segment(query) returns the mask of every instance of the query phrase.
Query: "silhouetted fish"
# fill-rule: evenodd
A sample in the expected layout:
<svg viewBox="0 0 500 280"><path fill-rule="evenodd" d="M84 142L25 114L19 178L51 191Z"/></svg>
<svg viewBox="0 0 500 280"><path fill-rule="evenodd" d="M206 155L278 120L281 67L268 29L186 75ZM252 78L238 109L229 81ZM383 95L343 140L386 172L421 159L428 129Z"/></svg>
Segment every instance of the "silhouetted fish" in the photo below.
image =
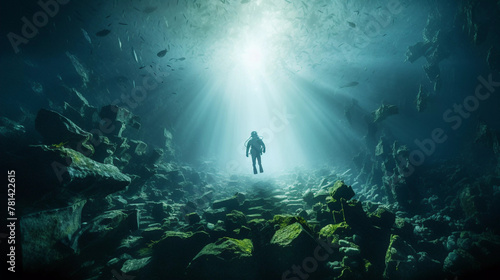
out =
<svg viewBox="0 0 500 280"><path fill-rule="evenodd" d="M354 81L355 82L351 82L343 85L339 88L344 88L357 86L359 83Z"/></svg>
<svg viewBox="0 0 500 280"><path fill-rule="evenodd" d="M350 27L355 28L356 26L356 24L352 22L348 21L346 22L348 23Z"/></svg>
<svg viewBox="0 0 500 280"><path fill-rule="evenodd" d="M157 56L160 57L164 57L166 55L167 51L167 49L165 49L157 53Z"/></svg>
<svg viewBox="0 0 500 280"><path fill-rule="evenodd" d="M146 13L151 13L153 12L158 8L154 6L152 6L144 8L143 12Z"/></svg>
<svg viewBox="0 0 500 280"><path fill-rule="evenodd" d="M108 35L108 34L112 31L108 29L104 29L100 31L95 34L96 36L103 37Z"/></svg>
<svg viewBox="0 0 500 280"><path fill-rule="evenodd" d="M91 44L92 44L91 39L88 34L87 31L82 28L81 29L81 30L86 40Z"/></svg>

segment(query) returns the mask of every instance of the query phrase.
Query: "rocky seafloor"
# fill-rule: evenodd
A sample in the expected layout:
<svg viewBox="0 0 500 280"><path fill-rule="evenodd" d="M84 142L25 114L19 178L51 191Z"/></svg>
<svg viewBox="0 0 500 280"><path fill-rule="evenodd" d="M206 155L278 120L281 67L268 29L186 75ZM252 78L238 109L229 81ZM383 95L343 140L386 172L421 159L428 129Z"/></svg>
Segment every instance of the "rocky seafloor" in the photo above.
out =
<svg viewBox="0 0 500 280"><path fill-rule="evenodd" d="M140 119L125 109L111 105L98 108L90 105L77 90L66 88L69 103L65 103L60 112L42 109L32 118L34 130L6 118L1 118L2 159L16 172L18 228L20 275L72 279L420 279L463 279L494 271L500 262L500 242L498 218L500 199L500 177L493 175L472 177L460 164L447 161L428 168L420 168L417 176L403 176L406 168L394 162L406 150L395 142L390 146L382 137L376 148L377 162L370 164L371 156L360 156L352 162L358 169L338 171L335 167L327 166L311 170L297 169L261 180L251 175L229 175L218 172L206 162L195 167L177 162L171 132L165 130L165 147L150 148L147 143L126 136L127 132L140 128ZM479 135L495 141L496 134L490 131Z"/></svg>

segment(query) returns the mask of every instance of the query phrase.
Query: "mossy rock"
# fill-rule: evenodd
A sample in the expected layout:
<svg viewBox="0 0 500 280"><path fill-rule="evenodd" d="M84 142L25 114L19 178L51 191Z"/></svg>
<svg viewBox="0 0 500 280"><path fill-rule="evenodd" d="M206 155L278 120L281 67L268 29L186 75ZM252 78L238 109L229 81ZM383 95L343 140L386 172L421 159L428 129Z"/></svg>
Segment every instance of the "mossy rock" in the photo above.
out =
<svg viewBox="0 0 500 280"><path fill-rule="evenodd" d="M312 235L299 223L297 222L284 227L276 231L272 238L262 261L262 263L269 271L276 272L276 275L273 274L271 280L279 276L277 279L281 278L281 274L285 271L289 269L292 264L301 264L304 259L313 255L315 249L318 245Z"/></svg>
<svg viewBox="0 0 500 280"><path fill-rule="evenodd" d="M267 220L263 219L253 219L249 221L248 221L247 225L252 229L261 229L266 226L267 222Z"/></svg>
<svg viewBox="0 0 500 280"><path fill-rule="evenodd" d="M382 228L389 229L394 225L395 219L395 214L383 207L379 207L375 212L370 213L369 217L372 222L373 225L378 226Z"/></svg>
<svg viewBox="0 0 500 280"><path fill-rule="evenodd" d="M403 218L395 218L395 221L392 228L392 233L396 234L407 239L409 238L413 238L414 236L413 229L414 231L414 226Z"/></svg>
<svg viewBox="0 0 500 280"><path fill-rule="evenodd" d="M243 226L237 229L233 230L233 232L236 236L236 237L240 239L243 238L249 238L251 233L251 229L249 227Z"/></svg>
<svg viewBox="0 0 500 280"><path fill-rule="evenodd" d="M219 200L213 202L212 207L214 209L226 208L228 210L234 210L239 209L240 205L240 203L239 199L237 195L234 195L234 196L227 198Z"/></svg>
<svg viewBox="0 0 500 280"><path fill-rule="evenodd" d="M339 277L338 277L335 279L342 280L353 280L357 278L356 275L350 267L346 267L344 268L343 268L341 273Z"/></svg>
<svg viewBox="0 0 500 280"><path fill-rule="evenodd" d="M162 235L163 235L164 231L162 228L158 227L148 227L150 228L146 228L141 234L142 237L147 241L156 241L160 239L161 239Z"/></svg>
<svg viewBox="0 0 500 280"><path fill-rule="evenodd" d="M333 224L329 224L322 228L319 233L320 237L325 238L331 238L336 235L339 236L347 236L351 234L352 232L352 228L345 222L340 222L342 223Z"/></svg>
<svg viewBox="0 0 500 280"><path fill-rule="evenodd" d="M201 221L201 217L195 212L191 213L187 213L185 217L190 226L198 223Z"/></svg>
<svg viewBox="0 0 500 280"><path fill-rule="evenodd" d="M302 233L303 229L303 228L300 223L296 223L289 225L282 228L277 231L273 237L271 241L271 244L277 244L281 246L288 246Z"/></svg>
<svg viewBox="0 0 500 280"><path fill-rule="evenodd" d="M188 266L186 270L187 279L195 279L199 280L204 279L238 279L249 280L258 279L254 263L253 252L253 242L249 239L242 239L242 240L225 237L220 239L215 242L207 245L196 255Z"/></svg>
<svg viewBox="0 0 500 280"><path fill-rule="evenodd" d="M280 228L284 228L285 227L295 223L298 223L305 227L309 230L310 228L307 222L303 217L290 215L275 215L273 218L272 223L276 224L280 226Z"/></svg>
<svg viewBox="0 0 500 280"><path fill-rule="evenodd" d="M228 231L232 231L246 225L247 224L247 220L245 215L240 211L234 210L232 210L231 213L226 214L225 221L226 230Z"/></svg>
<svg viewBox="0 0 500 280"><path fill-rule="evenodd" d="M385 269L383 273L384 278L389 279L409 279L413 278L417 270L415 258L413 257L414 262L413 260L407 256L414 256L416 252L411 246L398 235L391 235L390 240L389 246L386 252L385 259Z"/></svg>
<svg viewBox="0 0 500 280"><path fill-rule="evenodd" d="M344 182L339 180L335 182L334 186L330 189L330 194L333 199L338 201L340 198L344 198L346 200L350 200L353 196L354 198L355 194L351 186L346 185Z"/></svg>

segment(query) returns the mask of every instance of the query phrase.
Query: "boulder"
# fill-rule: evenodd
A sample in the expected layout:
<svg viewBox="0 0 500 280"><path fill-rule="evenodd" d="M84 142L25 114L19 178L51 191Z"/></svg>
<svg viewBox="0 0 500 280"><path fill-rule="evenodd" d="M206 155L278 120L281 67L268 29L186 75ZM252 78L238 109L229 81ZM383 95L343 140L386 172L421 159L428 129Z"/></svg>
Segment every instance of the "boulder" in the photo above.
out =
<svg viewBox="0 0 500 280"><path fill-rule="evenodd" d="M189 225L193 225L199 223L201 221L201 217L195 212L193 212L185 215L186 221L187 221Z"/></svg>
<svg viewBox="0 0 500 280"><path fill-rule="evenodd" d="M385 269L383 275L384 279L418 279L417 270L417 259L415 258L416 252L407 242L397 235L391 235L390 240L389 246L387 249L385 257Z"/></svg>
<svg viewBox="0 0 500 280"><path fill-rule="evenodd" d="M273 218L272 222L277 225L281 228L283 228L289 225L291 225L295 223L298 223L305 227L305 228L311 232L310 228L307 222L303 217L291 215L279 214L281 215L275 215Z"/></svg>
<svg viewBox="0 0 500 280"><path fill-rule="evenodd" d="M303 200L309 205L315 204L314 203L314 194L312 190L311 189L307 189L302 196Z"/></svg>
<svg viewBox="0 0 500 280"><path fill-rule="evenodd" d="M352 233L352 229L347 223L343 222L336 224L329 224L324 227L320 230L319 234L321 238L333 240L334 239L338 239L338 235L340 237L344 237L348 236Z"/></svg>
<svg viewBox="0 0 500 280"><path fill-rule="evenodd" d="M139 227L137 210L126 211L122 210L110 210L92 219L84 229L82 235L79 240L79 244L82 249L87 249L87 252L97 249L102 253L114 250L122 239L131 232L137 230Z"/></svg>
<svg viewBox="0 0 500 280"><path fill-rule="evenodd" d="M126 109L115 105L108 105L101 108L99 115L107 130L109 130L112 135L116 136L121 137L123 132L127 125L139 130L141 126L139 117L134 115Z"/></svg>
<svg viewBox="0 0 500 280"><path fill-rule="evenodd" d="M394 224L395 220L395 214L383 207L379 207L373 212L369 214L370 221L371 221L373 225L386 229L390 229Z"/></svg>
<svg viewBox="0 0 500 280"><path fill-rule="evenodd" d="M226 213L225 222L226 230L228 231L232 231L246 225L247 221L246 216L240 211L234 210L227 214Z"/></svg>
<svg viewBox="0 0 500 280"><path fill-rule="evenodd" d="M25 271L41 269L47 269L61 260L75 254L79 251L78 241L80 234L81 214L86 201L82 200L77 202L70 206L62 208L37 212L20 217L20 231L21 235L20 239L23 257L22 260Z"/></svg>
<svg viewBox="0 0 500 280"><path fill-rule="evenodd" d="M239 197L235 195L233 196L225 199L217 200L213 202L212 207L214 209L219 209L224 207L225 208L230 211L239 209L240 205L240 203L238 198Z"/></svg>
<svg viewBox="0 0 500 280"><path fill-rule="evenodd" d="M138 259L134 259L126 260L122 266L122 268L120 269L122 273L137 275L144 274L142 271L151 261L151 257L146 257L144 258Z"/></svg>
<svg viewBox="0 0 500 280"><path fill-rule="evenodd" d="M290 269L293 265L302 264L304 259L313 255L315 249L318 245L312 235L303 227L301 223L295 222L295 223L285 226L276 231L270 242L269 248L269 252L266 256L268 265L272 264L272 267L268 268L270 270L275 273L279 273L280 276L285 271Z"/></svg>
<svg viewBox="0 0 500 280"><path fill-rule="evenodd" d="M73 121L79 126L85 129L90 129L97 126L96 124L99 122L98 109L90 105L85 97L79 92L73 88L69 88L65 86L61 86L57 92L60 96L64 96L63 110L63 114Z"/></svg>
<svg viewBox="0 0 500 280"><path fill-rule="evenodd" d="M23 174L30 174L30 177L23 178L23 188L19 190L21 211L25 214L47 209L60 208L79 199L86 199L94 197L104 197L112 193L125 189L131 180L128 176L122 173L114 166L97 162L72 149L61 147L39 145L26 148L18 160L24 164L17 167L16 172L18 171Z"/></svg>
<svg viewBox="0 0 500 280"><path fill-rule="evenodd" d="M206 279L250 280L259 279L253 256L253 242L249 239L242 240L225 237L217 240L215 243L211 243L205 246L193 259L186 270L187 278L199 280Z"/></svg>
<svg viewBox="0 0 500 280"><path fill-rule="evenodd" d="M351 186L346 185L343 181L336 181L334 185L330 190L330 194L334 200L340 200L340 198L344 198L346 200L350 200L353 196L354 198L355 194Z"/></svg>
<svg viewBox="0 0 500 280"><path fill-rule="evenodd" d="M367 222L368 220L365 212L364 211L360 202L356 200L346 201L343 197L338 201L338 205L340 205L341 210L336 210L332 211L333 217L333 222L336 223L345 222L352 226L356 228L363 228L367 226Z"/></svg>
<svg viewBox="0 0 500 280"><path fill-rule="evenodd" d="M162 228L158 227L147 227L141 234L141 235L145 240L150 241L155 241L160 239L164 233L164 231Z"/></svg>
<svg viewBox="0 0 500 280"><path fill-rule="evenodd" d="M225 218L227 213L227 211L223 209L208 209L203 213L203 217L207 222L214 223L214 224L218 222L217 221L221 220L222 222Z"/></svg>
<svg viewBox="0 0 500 280"><path fill-rule="evenodd" d="M40 109L35 120L35 129L43 136L45 144L52 144L58 146L67 146L86 154L88 156L94 153L94 147L87 142L92 139L92 134L82 129L66 117L54 111L44 109Z"/></svg>
<svg viewBox="0 0 500 280"><path fill-rule="evenodd" d="M113 164L113 160L112 156L116 150L116 144L110 142L109 138L104 136L95 136L95 134L93 138L94 148L94 154L92 155L92 159L99 162L109 164Z"/></svg>
<svg viewBox="0 0 500 280"><path fill-rule="evenodd" d="M444 260L443 269L446 273L458 274L475 270L479 270L480 266L479 262L468 252L462 249L456 249L451 252L448 255Z"/></svg>
<svg viewBox="0 0 500 280"><path fill-rule="evenodd" d="M40 160L39 164L42 170L49 169L45 171L51 174L45 174L53 178L48 178L43 182L53 182L56 178L60 185L71 191L89 195L106 195L124 189L131 181L130 177L122 173L115 166L108 164L103 164L95 161L72 149L63 147L45 146L31 146L32 155Z"/></svg>
<svg viewBox="0 0 500 280"><path fill-rule="evenodd" d="M196 255L209 241L209 235L205 232L184 232L166 231L161 239L150 244L148 247L144 248L144 251L150 251L152 258L149 279L164 279L167 274L169 279L184 279L184 272L189 263Z"/></svg>

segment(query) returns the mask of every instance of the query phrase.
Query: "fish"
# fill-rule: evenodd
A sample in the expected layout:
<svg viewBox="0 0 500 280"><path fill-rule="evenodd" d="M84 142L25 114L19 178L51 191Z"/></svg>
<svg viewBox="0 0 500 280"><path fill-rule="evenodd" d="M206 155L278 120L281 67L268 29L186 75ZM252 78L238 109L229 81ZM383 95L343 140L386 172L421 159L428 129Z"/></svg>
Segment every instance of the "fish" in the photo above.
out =
<svg viewBox="0 0 500 280"><path fill-rule="evenodd" d="M166 55L167 51L167 49L165 49L157 53L157 56L160 57L164 57Z"/></svg>
<svg viewBox="0 0 500 280"><path fill-rule="evenodd" d="M129 25L126 23L120 22L117 24L124 25Z"/></svg>
<svg viewBox="0 0 500 280"><path fill-rule="evenodd" d="M348 21L347 22L351 28L355 28L356 26L356 24L352 22Z"/></svg>
<svg viewBox="0 0 500 280"><path fill-rule="evenodd" d="M151 7L147 7L142 10L142 12L147 13L151 13L155 11L158 7L154 6L149 6Z"/></svg>
<svg viewBox="0 0 500 280"><path fill-rule="evenodd" d="M112 31L108 29L104 29L100 31L95 34L96 36L103 37L108 35L108 34Z"/></svg>
<svg viewBox="0 0 500 280"><path fill-rule="evenodd" d="M358 85L359 83L355 81L348 83L341 86L339 87L341 88L354 87Z"/></svg>
<svg viewBox="0 0 500 280"><path fill-rule="evenodd" d="M122 43L119 37L118 40L120 50L122 50Z"/></svg>
<svg viewBox="0 0 500 280"><path fill-rule="evenodd" d="M176 60L180 61L183 61L187 58L184 57L182 57Z"/></svg>
<svg viewBox="0 0 500 280"><path fill-rule="evenodd" d="M134 58L137 63L138 63L138 58L135 50L132 46L132 53Z"/></svg>
<svg viewBox="0 0 500 280"><path fill-rule="evenodd" d="M139 67L139 69L142 69L146 67L147 66L143 66Z"/></svg>
<svg viewBox="0 0 500 280"><path fill-rule="evenodd" d="M87 32L87 31L82 28L81 29L81 30L86 40L91 44L92 44L91 38L89 36Z"/></svg>

